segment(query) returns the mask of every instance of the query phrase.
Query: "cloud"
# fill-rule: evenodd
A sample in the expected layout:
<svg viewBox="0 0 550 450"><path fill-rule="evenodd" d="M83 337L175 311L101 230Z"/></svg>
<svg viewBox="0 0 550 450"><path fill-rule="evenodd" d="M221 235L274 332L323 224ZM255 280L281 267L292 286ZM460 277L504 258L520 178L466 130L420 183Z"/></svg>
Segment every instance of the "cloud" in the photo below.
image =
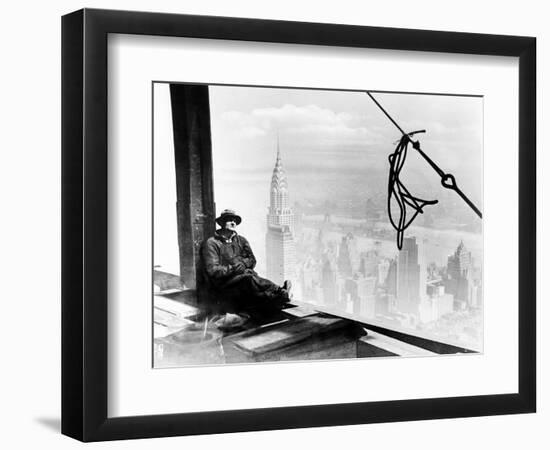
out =
<svg viewBox="0 0 550 450"><path fill-rule="evenodd" d="M367 118L360 115L347 112L336 112L330 109L311 104L306 106L298 106L291 104L286 104L280 107L255 108L251 112L231 111L224 112L221 117L222 122L235 137L248 139L271 135L278 131L281 135L299 140L332 144L336 143L344 145L349 144L362 145L380 141L381 137L377 132L367 129Z"/></svg>

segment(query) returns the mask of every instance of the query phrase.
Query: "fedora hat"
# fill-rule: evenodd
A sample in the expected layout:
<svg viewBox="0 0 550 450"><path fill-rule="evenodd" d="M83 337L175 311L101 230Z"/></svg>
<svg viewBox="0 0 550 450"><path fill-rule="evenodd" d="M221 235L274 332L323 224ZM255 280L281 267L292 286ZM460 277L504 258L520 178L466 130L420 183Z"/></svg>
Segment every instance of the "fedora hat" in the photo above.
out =
<svg viewBox="0 0 550 450"><path fill-rule="evenodd" d="M224 222L231 218L234 218L237 225L241 223L242 219L234 210L230 209L224 209L218 218L216 218L216 223L221 226L222 226Z"/></svg>

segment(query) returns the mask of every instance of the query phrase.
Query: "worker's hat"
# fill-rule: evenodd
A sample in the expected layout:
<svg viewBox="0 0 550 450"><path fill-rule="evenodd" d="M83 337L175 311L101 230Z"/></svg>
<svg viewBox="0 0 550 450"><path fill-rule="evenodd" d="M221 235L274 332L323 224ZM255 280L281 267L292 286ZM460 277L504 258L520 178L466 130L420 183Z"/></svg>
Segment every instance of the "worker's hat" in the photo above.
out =
<svg viewBox="0 0 550 450"><path fill-rule="evenodd" d="M227 221L230 219L235 219L236 224L238 225L241 223L242 219L234 210L230 209L224 209L218 218L216 218L216 223L221 226Z"/></svg>

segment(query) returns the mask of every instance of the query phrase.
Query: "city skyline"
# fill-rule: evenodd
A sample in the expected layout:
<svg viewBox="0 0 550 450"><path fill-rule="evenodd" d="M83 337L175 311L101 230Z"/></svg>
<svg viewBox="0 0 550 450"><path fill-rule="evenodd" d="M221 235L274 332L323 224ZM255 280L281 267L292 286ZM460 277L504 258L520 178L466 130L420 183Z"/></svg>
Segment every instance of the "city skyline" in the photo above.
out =
<svg viewBox="0 0 550 450"><path fill-rule="evenodd" d="M420 241L413 235L405 237L402 249L382 249L381 240L373 239L371 247L360 246L353 232L342 230L332 222L332 214L326 213L316 220L302 211L294 211L288 202L291 192L282 160L280 142L277 138L275 162L270 182L268 214L265 219L266 230L266 276L279 284L290 278L295 287L295 301L337 313L351 315L357 319L422 333L433 338L452 342L478 350L482 349L483 342L481 326L483 306L481 268L474 265L474 259L461 238L452 254L446 255L446 265L438 265L423 252L422 246L426 239ZM374 202L367 200L359 233L375 238L376 232L372 227L381 217L375 210ZM342 239L326 239L328 233L335 229ZM305 229L315 238L308 242ZM377 236L382 240L388 236Z"/></svg>

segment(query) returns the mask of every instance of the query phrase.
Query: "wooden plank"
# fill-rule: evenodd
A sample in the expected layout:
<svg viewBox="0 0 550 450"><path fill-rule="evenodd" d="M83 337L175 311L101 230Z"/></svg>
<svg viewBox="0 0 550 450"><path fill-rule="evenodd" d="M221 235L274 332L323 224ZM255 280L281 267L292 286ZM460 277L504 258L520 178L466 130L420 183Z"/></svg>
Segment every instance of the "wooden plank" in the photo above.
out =
<svg viewBox="0 0 550 450"><path fill-rule="evenodd" d="M351 322L343 319L329 316L319 315L315 315L266 326L259 329L249 330L235 335L230 338L230 342L242 352L252 355L257 355L273 351L279 350L307 340L331 333L338 334L345 334L347 329L353 329L360 333L359 327Z"/></svg>
<svg viewBox="0 0 550 450"><path fill-rule="evenodd" d="M153 319L154 325L154 337L156 338L165 336L177 332L194 323L188 318L197 314L198 309L196 307L172 300L173 299L162 297L154 297Z"/></svg>
<svg viewBox="0 0 550 450"><path fill-rule="evenodd" d="M155 269L153 272L153 283L159 287L162 292L169 289L183 289L182 283L180 277L171 273Z"/></svg>
<svg viewBox="0 0 550 450"><path fill-rule="evenodd" d="M368 334L360 339L362 342L378 348L393 355L402 356L433 356L438 354L384 335L370 330L368 330Z"/></svg>
<svg viewBox="0 0 550 450"><path fill-rule="evenodd" d="M310 339L275 351L271 351L266 353L253 355L244 353L234 346L230 345L223 341L224 345L224 351L226 363L239 363L262 362L285 361L323 360L338 359L348 359L357 357L358 349L358 341L345 335L341 335L331 336L330 339Z"/></svg>
<svg viewBox="0 0 550 450"><path fill-rule="evenodd" d="M159 309L168 311L178 317L186 318L198 314L199 310L196 306L191 305L175 300L171 298L160 296L155 296L154 299L154 306Z"/></svg>
<svg viewBox="0 0 550 450"><path fill-rule="evenodd" d="M154 319L153 317L154 324L159 325L164 327L171 333L181 330L193 323L190 321L172 314L166 311L160 310L158 308L154 308Z"/></svg>
<svg viewBox="0 0 550 450"><path fill-rule="evenodd" d="M304 317L316 314L318 313L317 311L309 307L301 306L297 306L293 307L289 307L281 311L285 314L292 317Z"/></svg>
<svg viewBox="0 0 550 450"><path fill-rule="evenodd" d="M175 331L165 325L162 325L158 323L154 323L153 333L154 339L161 338L166 336L174 332Z"/></svg>

